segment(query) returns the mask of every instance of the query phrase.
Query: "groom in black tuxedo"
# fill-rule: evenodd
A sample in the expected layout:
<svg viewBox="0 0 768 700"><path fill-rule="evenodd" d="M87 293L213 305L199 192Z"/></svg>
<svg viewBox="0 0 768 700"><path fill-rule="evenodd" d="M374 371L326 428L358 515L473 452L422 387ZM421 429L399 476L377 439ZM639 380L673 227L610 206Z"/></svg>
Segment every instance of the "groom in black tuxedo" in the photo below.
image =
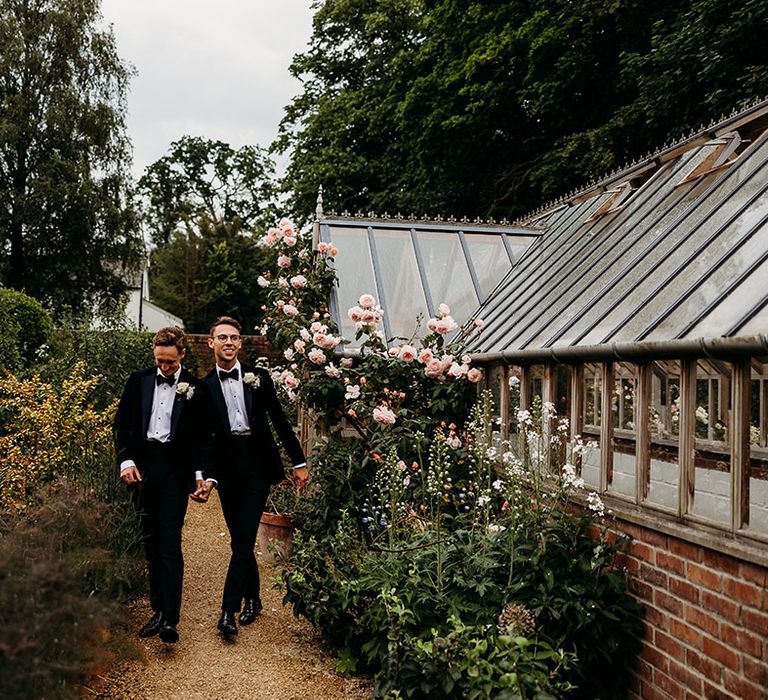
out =
<svg viewBox="0 0 768 700"><path fill-rule="evenodd" d="M141 530L149 569L150 602L154 615L138 632L143 638L159 634L164 643L177 642L183 573L181 534L189 495L203 484L211 449L211 414L204 384L180 365L185 354L183 330L176 327L166 327L157 332L152 340L156 366L133 372L127 382L114 419L114 434L117 462L121 480L128 486L134 506L140 515Z"/></svg>
<svg viewBox="0 0 768 700"><path fill-rule="evenodd" d="M241 625L251 624L262 609L259 593L259 574L254 550L259 523L271 485L281 482L285 477L281 456L270 427L274 428L293 465L292 477L298 488L303 488L308 478L304 453L281 407L269 372L264 369L239 363L237 356L242 344L240 322L230 317L221 317L212 324L208 342L213 351L216 365L206 377L205 382L218 420L214 467L223 512L231 538L232 554L226 577L218 629L227 637L238 633L235 616L240 611L239 620ZM199 487L195 495L203 500L207 499L213 481L207 481Z"/></svg>

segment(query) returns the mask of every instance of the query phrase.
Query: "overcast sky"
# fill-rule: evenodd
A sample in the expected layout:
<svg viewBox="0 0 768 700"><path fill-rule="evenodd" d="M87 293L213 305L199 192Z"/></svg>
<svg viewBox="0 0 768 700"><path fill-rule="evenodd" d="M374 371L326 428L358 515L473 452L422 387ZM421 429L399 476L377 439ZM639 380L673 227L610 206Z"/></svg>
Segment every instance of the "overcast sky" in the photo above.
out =
<svg viewBox="0 0 768 700"><path fill-rule="evenodd" d="M256 144L268 147L276 136L283 109L300 90L300 85L288 72L292 56L307 47L311 34L311 0L181 0L102 0L102 12L106 21L112 24L120 57L135 67L139 73L132 80L128 101L128 131L134 147L134 175L140 176L145 167L165 154L171 142L186 134L221 140L237 147L246 144Z"/></svg>

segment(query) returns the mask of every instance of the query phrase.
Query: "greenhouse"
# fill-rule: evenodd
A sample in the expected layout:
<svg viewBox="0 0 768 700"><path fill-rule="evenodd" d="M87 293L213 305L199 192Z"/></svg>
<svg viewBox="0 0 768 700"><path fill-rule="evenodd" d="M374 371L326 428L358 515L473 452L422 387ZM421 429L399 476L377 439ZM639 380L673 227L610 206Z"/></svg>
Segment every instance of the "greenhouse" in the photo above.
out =
<svg viewBox="0 0 768 700"><path fill-rule="evenodd" d="M539 411L549 403L568 420L571 438L580 435L593 449L570 457L589 488L598 492L615 515L619 529L634 538L625 560L633 594L645 609L644 646L633 689L638 698L655 689L675 686L701 697L757 697L768 682L764 653L768 616L765 592L768 557L768 153L768 100L711 125L515 222L447 221L317 213L315 238L338 246L338 285L329 307L344 336L354 337L354 328L344 314L362 288L376 294L383 309L383 334L391 348L418 334L439 303L449 303L458 322L482 319L484 332L466 338L473 362L483 366L499 422L498 439L523 452L528 449L518 427L518 411Z"/></svg>

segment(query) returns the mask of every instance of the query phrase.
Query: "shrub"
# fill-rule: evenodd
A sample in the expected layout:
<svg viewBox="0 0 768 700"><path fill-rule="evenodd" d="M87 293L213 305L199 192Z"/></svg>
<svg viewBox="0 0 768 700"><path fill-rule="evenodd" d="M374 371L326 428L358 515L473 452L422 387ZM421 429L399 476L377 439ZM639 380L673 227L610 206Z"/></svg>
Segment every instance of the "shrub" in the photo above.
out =
<svg viewBox="0 0 768 700"><path fill-rule="evenodd" d="M8 371L12 372L18 369L21 365L21 357L18 346L19 327L18 323L11 314L9 307L4 295L0 294L0 371ZM0 290L1 293L7 290Z"/></svg>
<svg viewBox="0 0 768 700"><path fill-rule="evenodd" d="M142 564L133 557L110 553L114 529L124 526L122 510L97 503L91 495L65 480L41 490L39 503L22 514L5 514L0 521L0 608L4 612L0 631L0 697L79 697L77 686L99 665L111 658L138 655L134 643L114 624L123 618L114 601L129 593L135 594L141 581Z"/></svg>
<svg viewBox="0 0 768 700"><path fill-rule="evenodd" d="M0 315L5 311L13 321L17 329L17 333L13 334L21 361L26 366L32 365L35 361L40 350L45 348L51 343L54 333L54 325L50 314L39 301L17 290L6 288L0 288Z"/></svg>

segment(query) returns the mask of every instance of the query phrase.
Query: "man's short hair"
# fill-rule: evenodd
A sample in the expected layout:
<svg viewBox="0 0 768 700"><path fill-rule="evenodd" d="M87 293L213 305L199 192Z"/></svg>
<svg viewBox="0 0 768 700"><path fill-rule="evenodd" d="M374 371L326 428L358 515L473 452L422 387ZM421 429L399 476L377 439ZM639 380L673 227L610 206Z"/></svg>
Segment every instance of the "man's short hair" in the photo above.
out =
<svg viewBox="0 0 768 700"><path fill-rule="evenodd" d="M213 337L214 331L217 326L222 325L229 325L236 328L239 333L242 333L242 326L239 321L229 316L220 316L213 322L210 328L209 333L211 337Z"/></svg>
<svg viewBox="0 0 768 700"><path fill-rule="evenodd" d="M180 352L184 349L185 333L182 328L175 326L163 327L155 333L152 341L153 347L170 347L175 346Z"/></svg>

